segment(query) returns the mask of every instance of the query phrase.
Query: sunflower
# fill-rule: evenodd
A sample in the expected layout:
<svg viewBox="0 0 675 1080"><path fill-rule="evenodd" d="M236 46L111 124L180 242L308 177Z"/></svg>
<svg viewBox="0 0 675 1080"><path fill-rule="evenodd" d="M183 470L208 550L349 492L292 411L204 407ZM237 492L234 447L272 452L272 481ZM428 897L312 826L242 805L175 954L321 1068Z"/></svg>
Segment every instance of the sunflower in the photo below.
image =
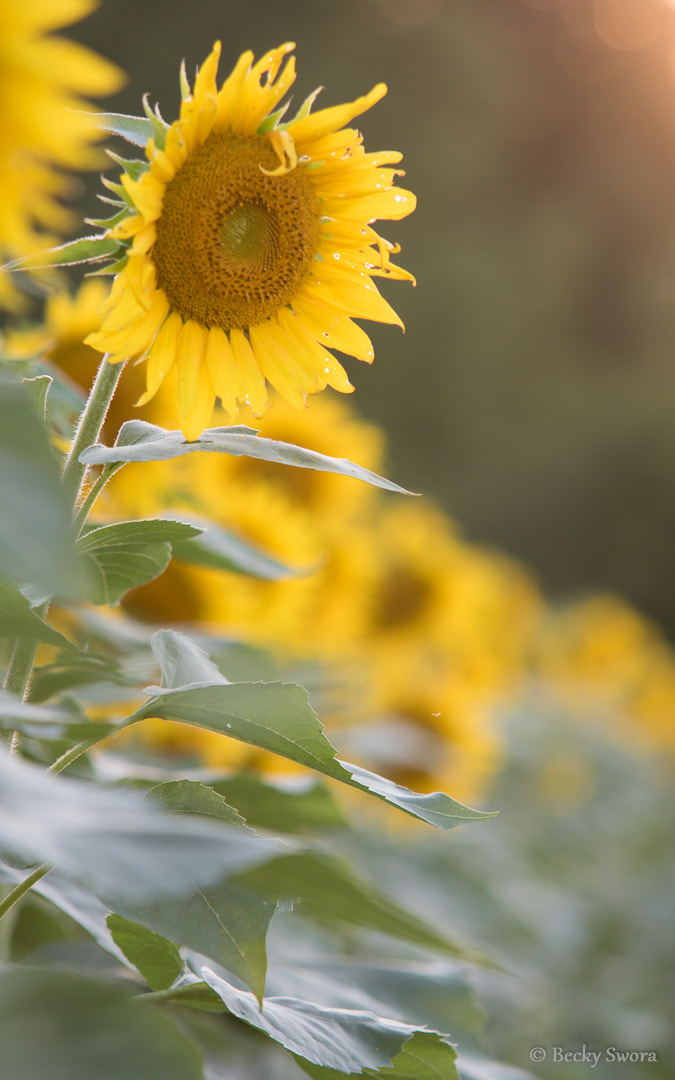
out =
<svg viewBox="0 0 675 1080"><path fill-rule="evenodd" d="M29 255L71 228L73 222L62 201L70 185L64 169L78 170L100 167L102 155L92 146L102 135L83 110L91 107L82 95L100 96L117 91L124 80L119 69L87 48L47 33L81 19L98 5L90 0L0 0L0 229L0 258ZM0 303L11 308L21 308L21 297L5 272L0 271Z"/></svg>
<svg viewBox="0 0 675 1080"><path fill-rule="evenodd" d="M140 402L152 399L170 369L177 367L177 404L185 437L194 440L209 423L217 396L233 420L243 401L259 416L266 410L268 382L293 406L304 407L308 395L330 386L343 393L353 389L341 364L327 349L335 349L369 363L373 357L372 344L355 317L403 325L371 280L377 276L413 281L412 276L389 261L395 248L372 230L376 219L400 219L414 210L414 195L394 185L399 152L365 153L359 131L345 126L380 100L387 89L382 83L354 102L311 112L316 93L310 96L293 120L282 122L286 109L277 107L296 77L291 43L272 50L254 64L250 51L243 54L219 90L216 79L221 44L216 42L191 89L183 73L180 118L168 128L153 115L154 136L146 145L147 163L130 162L118 185L111 185L126 201L106 235L119 241L121 264L104 307L102 328L86 340L115 363L133 356L147 357L147 390Z"/></svg>

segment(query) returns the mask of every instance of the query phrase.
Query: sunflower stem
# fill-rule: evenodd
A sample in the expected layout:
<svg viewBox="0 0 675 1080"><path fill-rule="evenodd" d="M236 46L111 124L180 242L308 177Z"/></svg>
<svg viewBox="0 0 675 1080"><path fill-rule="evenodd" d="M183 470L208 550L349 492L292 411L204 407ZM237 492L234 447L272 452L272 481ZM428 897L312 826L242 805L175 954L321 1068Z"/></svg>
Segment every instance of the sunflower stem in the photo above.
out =
<svg viewBox="0 0 675 1080"><path fill-rule="evenodd" d="M80 454L89 446L96 442L103 426L108 409L125 363L111 364L106 353L102 359L88 399L80 418L73 442L66 460L62 478L64 486L76 507L88 467L79 461Z"/></svg>
<svg viewBox="0 0 675 1080"><path fill-rule="evenodd" d="M23 895L29 891L32 887L36 883L49 872L53 868L48 864L42 864L35 869L0 902L0 920L4 916Z"/></svg>
<svg viewBox="0 0 675 1080"><path fill-rule="evenodd" d="M22 700L26 700L28 696L33 666L37 649L37 642L32 640L19 638L15 642L4 682L4 689L13 694ZM11 737L9 753L13 755L19 753L21 746L21 733L17 730L13 730ZM36 613L41 619L45 618L49 608L49 600L36 609Z"/></svg>

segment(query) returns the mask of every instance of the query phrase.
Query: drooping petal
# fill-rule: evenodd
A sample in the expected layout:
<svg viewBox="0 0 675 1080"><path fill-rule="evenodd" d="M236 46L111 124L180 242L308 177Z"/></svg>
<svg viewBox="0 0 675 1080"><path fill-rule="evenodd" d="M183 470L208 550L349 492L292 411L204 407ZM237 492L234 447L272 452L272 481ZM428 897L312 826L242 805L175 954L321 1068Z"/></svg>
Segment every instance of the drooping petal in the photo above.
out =
<svg viewBox="0 0 675 1080"><path fill-rule="evenodd" d="M255 415L262 415L267 407L267 396L265 388L265 381L248 340L240 329L232 329L229 337L234 356L242 379L242 386L245 398Z"/></svg>
<svg viewBox="0 0 675 1080"><path fill-rule="evenodd" d="M249 328L251 344L257 363L264 376L287 401L297 407L304 407L307 393L311 390L306 385L308 377L293 357L287 347L282 348L269 322Z"/></svg>
<svg viewBox="0 0 675 1080"><path fill-rule="evenodd" d="M151 348L147 363L146 374L146 391L136 403L139 407L144 405L153 398L165 378L173 367L176 359L176 347L178 335L182 328L182 320L176 312L170 314L160 329Z"/></svg>
<svg viewBox="0 0 675 1080"><path fill-rule="evenodd" d="M209 329L206 351L206 361L212 385L215 393L221 400L223 406L233 419L238 415L238 400L243 399L246 395L241 374L236 362L233 351L225 331L218 327Z"/></svg>
<svg viewBox="0 0 675 1080"><path fill-rule="evenodd" d="M215 396L206 364L202 364L199 369L194 380L192 407L186 411L182 409L182 399L179 400L179 412L181 416L181 424L183 433L188 441L195 441L209 424L212 416L215 402Z"/></svg>
<svg viewBox="0 0 675 1080"><path fill-rule="evenodd" d="M193 320L188 320L183 326L178 335L176 346L176 360L178 368L177 395L177 402L180 415L185 416L192 413L197 403L200 369L205 365L205 357L207 334L206 329Z"/></svg>

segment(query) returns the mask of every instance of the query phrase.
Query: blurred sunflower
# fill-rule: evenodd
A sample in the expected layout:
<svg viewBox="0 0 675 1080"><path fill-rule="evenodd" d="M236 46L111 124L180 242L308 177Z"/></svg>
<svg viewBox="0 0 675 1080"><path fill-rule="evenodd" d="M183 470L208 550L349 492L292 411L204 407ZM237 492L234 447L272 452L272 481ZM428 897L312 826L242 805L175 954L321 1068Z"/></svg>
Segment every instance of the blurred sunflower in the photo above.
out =
<svg viewBox="0 0 675 1080"><path fill-rule="evenodd" d="M3 260L26 255L56 242L58 235L71 229L75 223L61 201L69 191L69 181L64 171L99 168L103 160L93 145L102 135L84 111L92 106L82 97L108 95L121 87L124 75L117 67L88 49L64 38L51 36L49 32L80 20L98 6L93 0L0 0L0 209L0 256ZM16 310L22 306L22 297L4 272L0 270L0 304Z"/></svg>
<svg viewBox="0 0 675 1080"><path fill-rule="evenodd" d="M574 712L601 718L610 725L613 734L629 742L631 746L671 753L675 747L675 651L657 626L634 609L620 597L599 594L558 609L549 609L537 638L535 665L538 672Z"/></svg>
<svg viewBox="0 0 675 1080"><path fill-rule="evenodd" d="M414 195L394 186L399 152L365 153L359 131L344 126L375 104L387 91L383 83L353 102L310 113L316 94L312 94L292 121L282 122L286 108L276 108L296 77L290 43L270 51L253 65L253 53L245 52L219 90L215 81L221 46L217 42L191 88L183 74L180 118L168 128L154 116L155 137L147 141L145 169L132 162L114 189L125 199L107 235L119 241L123 264L113 283L101 329L86 340L115 363L133 356L147 356L147 390L141 402L151 399L172 367L178 368L177 404L185 437L194 440L209 423L217 396L234 420L243 401L259 416L267 407L267 381L293 406L304 407L307 395L331 386L344 393L353 389L341 364L326 349L335 349L369 363L374 358L371 342L354 317L403 325L371 280L378 276L412 281L412 276L389 261L394 248L372 229L373 220L403 218L415 208Z"/></svg>

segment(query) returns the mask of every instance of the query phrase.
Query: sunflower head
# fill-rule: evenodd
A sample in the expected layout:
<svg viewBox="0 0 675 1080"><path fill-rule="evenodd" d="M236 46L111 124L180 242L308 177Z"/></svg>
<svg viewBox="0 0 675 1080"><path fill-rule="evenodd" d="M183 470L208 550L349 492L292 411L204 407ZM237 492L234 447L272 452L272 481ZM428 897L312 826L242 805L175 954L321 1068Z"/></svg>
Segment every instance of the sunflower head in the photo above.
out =
<svg viewBox="0 0 675 1080"><path fill-rule="evenodd" d="M354 318L403 324L375 287L375 276L413 281L411 275L389 261L394 248L371 228L376 219L400 219L414 210L414 195L394 185L400 153L365 153L360 133L348 124L384 96L383 83L355 102L311 112L316 93L310 96L292 120L284 120L287 109L279 104L296 77L291 43L272 50L255 63L251 52L244 53L220 88L216 80L221 45L217 42L191 87L183 70L180 118L168 127L157 112L150 115L153 133L146 146L146 162L125 162L120 184L110 184L119 206L105 236L118 241L113 286L104 307L102 328L86 340L115 362L136 356L147 359L147 389L140 402L150 400L171 370L176 369L176 400L182 428L187 439L195 439L209 423L217 397L233 420L244 402L259 416L266 410L268 382L291 404L302 408L308 396L330 386L344 393L353 389L332 348L369 363L374 358L371 342Z"/></svg>

